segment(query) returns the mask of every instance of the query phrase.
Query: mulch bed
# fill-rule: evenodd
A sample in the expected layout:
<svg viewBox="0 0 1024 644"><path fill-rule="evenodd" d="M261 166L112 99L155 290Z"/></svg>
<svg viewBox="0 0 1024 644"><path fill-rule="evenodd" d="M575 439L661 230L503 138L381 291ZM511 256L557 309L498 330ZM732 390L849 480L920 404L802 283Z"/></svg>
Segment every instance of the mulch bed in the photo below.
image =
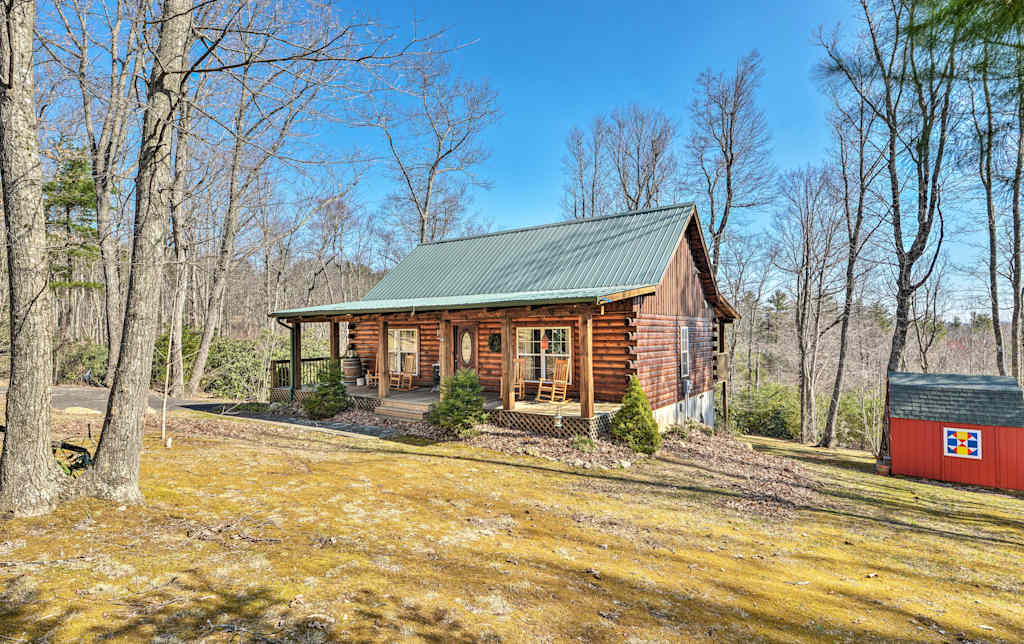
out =
<svg viewBox="0 0 1024 644"><path fill-rule="evenodd" d="M490 425L479 425L476 429L481 433L465 441L469 445L511 454L522 454L565 463L577 467L588 469L594 468L603 469L629 467L644 456L622 445L600 438L587 445L585 449L578 448L571 439L532 434L518 430Z"/></svg>
<svg viewBox="0 0 1024 644"><path fill-rule="evenodd" d="M794 509L814 507L818 508L829 505L817 481L803 465L795 460L754 450L751 445L730 435L709 436L702 432L695 431L687 435L676 433L665 436L662 447L657 456L667 460L677 460L700 468L704 484L738 493L735 497L723 499L722 505L744 511L753 511L763 514L791 514Z"/></svg>

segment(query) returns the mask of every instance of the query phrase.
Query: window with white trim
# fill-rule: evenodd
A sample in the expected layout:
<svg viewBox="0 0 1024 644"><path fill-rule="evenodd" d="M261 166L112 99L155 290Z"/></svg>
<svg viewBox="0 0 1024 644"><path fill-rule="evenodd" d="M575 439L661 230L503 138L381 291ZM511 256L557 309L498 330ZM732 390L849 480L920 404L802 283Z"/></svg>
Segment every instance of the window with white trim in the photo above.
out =
<svg viewBox="0 0 1024 644"><path fill-rule="evenodd" d="M685 326L680 326L679 331L679 352L680 378L687 381L690 377L690 363L689 334L689 328Z"/></svg>
<svg viewBox="0 0 1024 644"><path fill-rule="evenodd" d="M517 332L517 357L525 360L524 379L535 383L542 378L549 381L553 379L555 361L559 359L569 360L571 366L571 331L569 327L518 327ZM572 371L571 367L569 371L570 383L572 378Z"/></svg>
<svg viewBox="0 0 1024 644"><path fill-rule="evenodd" d="M418 375L418 329L392 329L388 328L388 347L389 369L390 373L401 373Z"/></svg>

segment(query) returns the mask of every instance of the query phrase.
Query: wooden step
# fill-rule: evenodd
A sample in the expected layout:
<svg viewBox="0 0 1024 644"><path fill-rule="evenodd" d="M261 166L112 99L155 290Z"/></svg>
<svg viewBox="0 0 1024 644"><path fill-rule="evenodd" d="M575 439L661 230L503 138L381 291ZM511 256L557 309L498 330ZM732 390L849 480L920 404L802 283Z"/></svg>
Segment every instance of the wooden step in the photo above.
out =
<svg viewBox="0 0 1024 644"><path fill-rule="evenodd" d="M420 421L424 420L427 411L419 411L387 407L381 405L374 410L375 414L386 417L403 420Z"/></svg>
<svg viewBox="0 0 1024 644"><path fill-rule="evenodd" d="M380 407L398 410L402 410L426 413L429 409L429 403L405 401L385 398L381 403Z"/></svg>

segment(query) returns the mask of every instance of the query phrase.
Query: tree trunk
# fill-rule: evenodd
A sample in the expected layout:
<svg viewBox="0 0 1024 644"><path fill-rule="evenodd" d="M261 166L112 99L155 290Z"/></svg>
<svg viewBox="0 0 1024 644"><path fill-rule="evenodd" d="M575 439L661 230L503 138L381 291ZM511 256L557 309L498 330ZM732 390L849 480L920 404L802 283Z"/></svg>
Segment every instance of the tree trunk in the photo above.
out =
<svg viewBox="0 0 1024 644"><path fill-rule="evenodd" d="M147 85L147 105L143 125L136 183L136 217L121 349L102 431L93 466L78 481L86 494L121 502L142 502L139 486L139 465L154 346L157 332L164 252L165 218L170 209L171 175L171 141L175 110L180 94L186 37L190 29L192 5L188 0L164 0L160 30L153 70Z"/></svg>
<svg viewBox="0 0 1024 644"><path fill-rule="evenodd" d="M181 108L180 126L177 132L171 212L172 227L175 255L175 289L171 310L170 332L172 349L169 357L171 374L170 395L179 398L185 395L184 375L184 358L182 348L184 313L189 285L189 246L186 228L186 179L188 168L190 119L189 106L186 102Z"/></svg>
<svg viewBox="0 0 1024 644"><path fill-rule="evenodd" d="M1024 53L1020 48L1022 44L1018 41L1017 54L1015 98L1016 104L1017 145L1014 172L1012 183L1011 225L1012 229L1010 268L1010 276L1012 299L1010 342L1011 360L1011 375L1021 382L1024 378L1024 366L1021 359L1022 341L1022 324L1024 324L1024 288L1022 284L1022 238L1021 188L1024 175L1024 71L1021 66L1024 62Z"/></svg>
<svg viewBox="0 0 1024 644"><path fill-rule="evenodd" d="M10 314L10 353L11 375L6 408L6 429L0 461L0 513L16 516L47 514L54 507L62 490L63 477L52 455L50 445L52 346L52 303L49 285L46 227L42 198L42 169L38 146L38 128L35 112L33 58L35 3L27 0L0 3L0 14L7 29L0 35L0 180L2 184L6 240Z"/></svg>
<svg viewBox="0 0 1024 644"><path fill-rule="evenodd" d="M120 256L119 245L110 218L110 206L108 197L104 196L98 198L96 212L101 260L104 278L104 305L108 353L104 383L109 386L113 383L113 376L118 361L121 337L121 329L123 322L121 315Z"/></svg>
<svg viewBox="0 0 1024 644"><path fill-rule="evenodd" d="M838 355L837 360L837 370L825 426L822 436L817 446L825 448L833 448L836 443L836 427L848 346L849 326L853 305L855 268L857 256L857 238L851 240L846 275L845 294L840 331Z"/></svg>

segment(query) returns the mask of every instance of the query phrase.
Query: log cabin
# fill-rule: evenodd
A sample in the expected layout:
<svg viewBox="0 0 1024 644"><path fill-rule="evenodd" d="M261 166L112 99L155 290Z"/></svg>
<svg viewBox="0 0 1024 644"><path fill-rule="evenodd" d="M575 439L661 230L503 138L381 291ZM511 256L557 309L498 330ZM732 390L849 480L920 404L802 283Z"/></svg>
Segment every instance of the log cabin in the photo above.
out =
<svg viewBox="0 0 1024 644"><path fill-rule="evenodd" d="M661 428L692 418L713 426L717 384L726 396L725 330L739 315L718 289L695 204L669 206L420 244L359 301L271 312L291 333L291 359L271 365L271 400L299 399L315 382L318 363L345 358L372 379L372 387L353 377L349 390L359 407L394 417L420 419L441 394L438 385L460 368L477 372L495 423L541 433L593 435L607 428L631 377L638 377ZM302 327L312 323L329 323L330 357L301 360ZM553 378L556 363L570 364L565 402L536 402L537 386Z"/></svg>

